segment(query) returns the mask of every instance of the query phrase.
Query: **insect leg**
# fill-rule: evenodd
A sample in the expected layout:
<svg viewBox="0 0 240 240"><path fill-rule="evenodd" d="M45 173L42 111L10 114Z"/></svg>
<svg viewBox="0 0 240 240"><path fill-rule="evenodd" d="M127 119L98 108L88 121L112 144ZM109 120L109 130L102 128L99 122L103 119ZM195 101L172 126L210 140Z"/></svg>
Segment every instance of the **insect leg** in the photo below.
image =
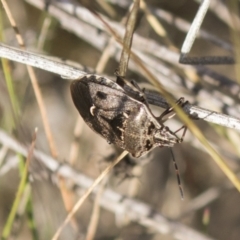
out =
<svg viewBox="0 0 240 240"><path fill-rule="evenodd" d="M125 76L120 76L118 71L116 70L115 69L115 74L117 78L116 79L116 83L125 90L126 93L131 97L143 103L148 104L144 93L135 81L133 80L129 82L123 77Z"/></svg>
<svg viewBox="0 0 240 240"><path fill-rule="evenodd" d="M184 198L184 194L181 182L179 171L174 155L172 150L170 147L170 151L172 156L173 163L174 165L177 178L177 180L178 184L181 197L182 201Z"/></svg>
<svg viewBox="0 0 240 240"><path fill-rule="evenodd" d="M157 116L157 120L161 123L163 123L168 120L175 116L177 114L174 111L174 107L171 107L167 108L158 118ZM178 106L183 107L186 102L185 102L183 97L179 98L176 102L176 105L180 105Z"/></svg>
<svg viewBox="0 0 240 240"><path fill-rule="evenodd" d="M183 140L185 136L187 129L187 128L184 124L183 126L179 128L179 129L174 132L174 134L175 134L183 129L183 132L181 138L180 137L179 142L180 144Z"/></svg>
<svg viewBox="0 0 240 240"><path fill-rule="evenodd" d="M174 137L175 137L176 141L175 139L175 143L182 143L184 139L187 129L187 128L184 124L183 126L179 128L179 129L174 132L169 129L169 127L165 126L163 126L164 130L169 133ZM183 128L183 132L181 137L179 137L176 133L182 130Z"/></svg>
<svg viewBox="0 0 240 240"><path fill-rule="evenodd" d="M175 142L173 143L181 143L183 141L181 136L181 138L179 138L179 137L176 133L176 132L171 131L169 127L162 124L163 125L162 130L164 132L166 132L170 134L175 139L172 139L170 140ZM182 127L181 128L182 130ZM178 130L177 131L178 133Z"/></svg>

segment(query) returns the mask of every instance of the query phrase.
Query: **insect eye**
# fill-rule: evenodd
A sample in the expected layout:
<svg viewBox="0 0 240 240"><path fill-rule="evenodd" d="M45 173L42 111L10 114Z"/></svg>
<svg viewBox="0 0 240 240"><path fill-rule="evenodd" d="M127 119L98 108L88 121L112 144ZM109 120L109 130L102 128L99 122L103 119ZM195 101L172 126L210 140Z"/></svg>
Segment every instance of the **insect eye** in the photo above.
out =
<svg viewBox="0 0 240 240"><path fill-rule="evenodd" d="M96 95L97 95L98 98L103 99L103 100L107 98L107 94L106 94L102 92L98 91Z"/></svg>

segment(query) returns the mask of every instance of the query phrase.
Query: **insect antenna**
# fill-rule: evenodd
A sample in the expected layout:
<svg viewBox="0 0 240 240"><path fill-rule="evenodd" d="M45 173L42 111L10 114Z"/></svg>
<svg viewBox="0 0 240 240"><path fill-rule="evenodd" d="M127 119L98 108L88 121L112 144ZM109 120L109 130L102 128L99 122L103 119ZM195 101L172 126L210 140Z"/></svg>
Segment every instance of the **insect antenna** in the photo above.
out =
<svg viewBox="0 0 240 240"><path fill-rule="evenodd" d="M174 165L177 178L177 180L178 184L181 197L182 200L184 200L184 194L181 182L179 171L175 158L173 152L171 148L169 148L172 156L173 163Z"/></svg>

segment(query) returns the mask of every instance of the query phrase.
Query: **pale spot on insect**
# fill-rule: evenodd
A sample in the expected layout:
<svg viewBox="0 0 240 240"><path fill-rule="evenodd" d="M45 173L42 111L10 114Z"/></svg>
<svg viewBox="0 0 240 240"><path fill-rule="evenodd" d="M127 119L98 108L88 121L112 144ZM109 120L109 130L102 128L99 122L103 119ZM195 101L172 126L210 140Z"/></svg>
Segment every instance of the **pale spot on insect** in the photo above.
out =
<svg viewBox="0 0 240 240"><path fill-rule="evenodd" d="M124 132L124 129L123 129L119 127L116 128L118 129L122 132Z"/></svg>
<svg viewBox="0 0 240 240"><path fill-rule="evenodd" d="M126 118L129 118L128 114L125 112L123 112L123 116Z"/></svg>
<svg viewBox="0 0 240 240"><path fill-rule="evenodd" d="M94 110L97 108L93 105L90 109L90 112L93 117L94 115Z"/></svg>
<svg viewBox="0 0 240 240"><path fill-rule="evenodd" d="M84 75L83 78L86 77L87 79L93 76L91 75L93 74L86 74L88 75Z"/></svg>
<svg viewBox="0 0 240 240"><path fill-rule="evenodd" d="M113 82L113 81L109 79L104 77L100 77L103 79L104 78L104 80L106 83L107 84L112 84Z"/></svg>
<svg viewBox="0 0 240 240"><path fill-rule="evenodd" d="M96 80L99 80L103 78L102 76L96 75L95 74Z"/></svg>

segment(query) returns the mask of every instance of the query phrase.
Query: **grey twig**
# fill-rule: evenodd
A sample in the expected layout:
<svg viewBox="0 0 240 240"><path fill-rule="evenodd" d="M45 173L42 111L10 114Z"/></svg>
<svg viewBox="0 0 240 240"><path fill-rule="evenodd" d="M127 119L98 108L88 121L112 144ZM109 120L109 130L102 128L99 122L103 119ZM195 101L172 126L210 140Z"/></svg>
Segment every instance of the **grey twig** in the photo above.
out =
<svg viewBox="0 0 240 240"><path fill-rule="evenodd" d="M62 26L62 27L71 32L72 32L92 45L101 51L107 43L108 39L108 35L104 26L101 21L92 14L85 8L78 4L59 2L49 6L48 12L53 16L58 19ZM158 44L158 43L151 39L142 37L136 33L134 35L134 39L132 49L137 50L143 54L148 56L156 62L156 58L160 60L160 59L165 61L173 65L178 68L183 69L190 71L196 71L193 66L184 66L178 64L179 57L179 53L178 53ZM102 16L105 21L122 37L124 33L124 26L107 18ZM201 76L205 81L209 83L209 77L214 80L214 87L217 81L220 85L224 84L222 83L223 76L219 74L215 74L209 75L202 72ZM27 2L38 8L43 10L45 5L45 0L24 0ZM228 79L229 85L225 84L224 83L226 89L235 82ZM154 70L158 72L159 65L163 65L163 63L159 62L156 65ZM128 6L132 1L126 1L124 6ZM150 59L143 59L147 66ZM168 75L172 77L172 71L168 70ZM119 52L119 45L115 44ZM119 5L119 2L112 2ZM174 20L177 17L171 16ZM165 77L169 77L164 72ZM229 89L229 93L232 93L231 89ZM236 89L237 84L233 85ZM100 35L99 30L102 30L101 34ZM206 89L201 91L207 91ZM153 55L155 58L152 58ZM88 32L88 34L84 33Z"/></svg>
<svg viewBox="0 0 240 240"><path fill-rule="evenodd" d="M187 115L191 116L193 119L198 120L202 120L220 125L226 127L232 128L238 130L240 130L240 119L232 117L231 116L220 113L206 109L196 106L192 105L188 101L183 108L183 109ZM148 91L146 90L145 92L147 96L148 102L151 104L156 105L163 108L167 108L170 107L166 100L157 93L152 91Z"/></svg>
<svg viewBox="0 0 240 240"><path fill-rule="evenodd" d="M87 73L79 69L57 61L54 61L45 57L21 50L14 48L12 48L2 44L0 44L0 57L6 58L15 61L30 65L51 72L58 74L70 80L79 78ZM232 128L240 131L240 119L226 115L209 110L194 106L189 103L185 105L184 110L187 114L195 119L200 119L220 125L226 127ZM157 94L149 91L145 91L150 104L153 104L165 108L169 106L164 98Z"/></svg>
<svg viewBox="0 0 240 240"><path fill-rule="evenodd" d="M28 65L54 73L55 73L63 77L63 78L76 79L87 73L78 69L68 65L55 60L56 61L49 59L51 58L44 57L38 54L31 53L26 51L15 48L9 47L3 44L0 44L0 56L7 59L18 62Z"/></svg>
<svg viewBox="0 0 240 240"><path fill-rule="evenodd" d="M162 234L168 234L172 235L175 239L180 240L211 240L212 238L206 236L180 223L169 220L160 214L156 212L148 205L144 203L130 198L126 198L110 189L105 189L103 193L100 201L100 205L106 209L116 214L122 214L130 220L137 222L142 225ZM67 179L71 180L74 184L80 188L88 189L92 185L93 181L92 179L72 169L70 166L63 164L60 165L58 161L38 150L34 150L34 157L43 164L44 164L47 169ZM27 149L2 130L0 130L0 143L6 146L13 151L20 153L25 156L27 156ZM95 189L95 193L99 189Z"/></svg>

